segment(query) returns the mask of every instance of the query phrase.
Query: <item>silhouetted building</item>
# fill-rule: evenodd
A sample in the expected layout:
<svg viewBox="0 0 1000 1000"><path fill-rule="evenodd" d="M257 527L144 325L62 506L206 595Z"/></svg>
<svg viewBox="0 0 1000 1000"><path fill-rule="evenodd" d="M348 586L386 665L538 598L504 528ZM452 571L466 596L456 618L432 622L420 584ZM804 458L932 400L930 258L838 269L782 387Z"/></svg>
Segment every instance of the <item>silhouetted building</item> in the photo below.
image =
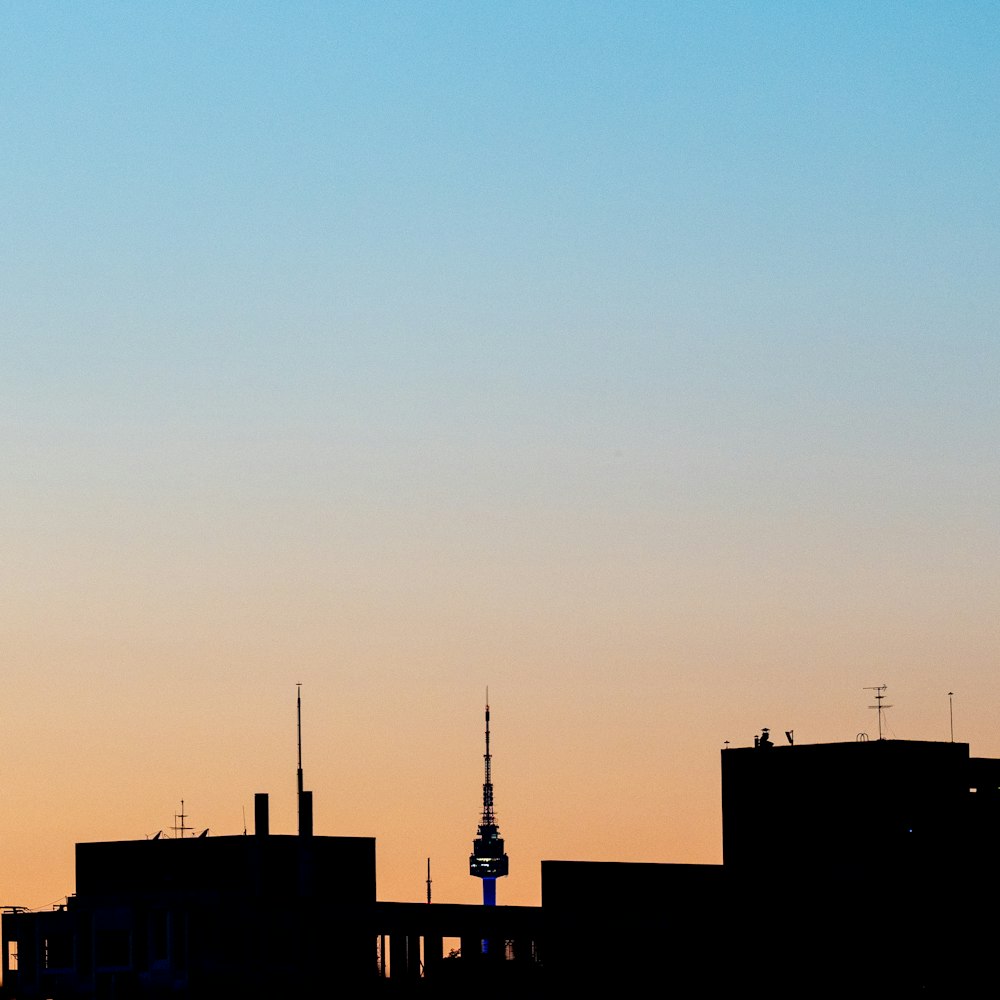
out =
<svg viewBox="0 0 1000 1000"><path fill-rule="evenodd" d="M1000 889L1000 760L970 757L968 743L865 740L853 742L722 751L723 861L734 899L747 917L738 946L744 968L779 989L793 990L809 981L824 995L969 996L994 975L988 961L997 929L995 916L983 917L981 902ZM773 951L779 934L782 943L780 959Z"/></svg>
<svg viewBox="0 0 1000 1000"><path fill-rule="evenodd" d="M490 984L515 984L522 994L537 980L540 908L376 903L375 838L270 835L266 796L256 796L256 835L186 838L78 844L76 848L77 890L65 907L45 912L8 912L2 920L4 998L184 998L313 997L335 988L345 997L368 997L390 987L396 992L430 985L437 995L459 995L471 985L488 997ZM481 953L484 938L503 944L488 956ZM450 959L444 945L448 940L458 945Z"/></svg>
<svg viewBox="0 0 1000 1000"><path fill-rule="evenodd" d="M726 939L725 918L730 905L722 865L704 865L564 861L542 861L543 953L547 982L559 984L559 996L612 996L629 998L650 995L713 995L712 987L728 986L728 966L721 953Z"/></svg>
<svg viewBox="0 0 1000 1000"><path fill-rule="evenodd" d="M271 836L262 835L189 838L77 844L76 851L77 892L60 911L4 915L4 991L9 997L238 996L249 995L306 996L316 984L335 980L352 986L372 977L376 961L373 934L375 910L375 842L373 838ZM16 955L16 969L10 969L11 952Z"/></svg>
<svg viewBox="0 0 1000 1000"><path fill-rule="evenodd" d="M543 943L547 978L570 989L633 995L651 986L665 991L680 981L697 984L698 993L749 997L946 997L979 995L995 978L992 961L999 922L993 907L1000 881L1000 760L970 758L968 744L885 740L813 745L775 746L766 736L751 747L721 751L724 865L685 865L542 862Z"/></svg>
<svg viewBox="0 0 1000 1000"><path fill-rule="evenodd" d="M875 866L881 871L919 866L924 873L954 865L956 850L968 855L981 824L996 821L982 806L1000 783L1000 761L970 760L968 744L885 740L775 747L764 753L748 749L733 749L722 752L723 864L735 870L778 868L792 877L822 873L838 878L871 878ZM972 791L987 778L983 795Z"/></svg>

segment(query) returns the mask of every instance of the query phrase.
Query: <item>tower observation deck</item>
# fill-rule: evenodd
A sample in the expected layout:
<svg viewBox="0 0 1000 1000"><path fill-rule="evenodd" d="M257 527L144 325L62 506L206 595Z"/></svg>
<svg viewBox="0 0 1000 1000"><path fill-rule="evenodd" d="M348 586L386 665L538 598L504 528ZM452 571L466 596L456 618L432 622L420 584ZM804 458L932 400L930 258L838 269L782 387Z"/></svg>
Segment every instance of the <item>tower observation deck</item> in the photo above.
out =
<svg viewBox="0 0 1000 1000"><path fill-rule="evenodd" d="M497 825L494 810L494 796L491 771L490 732L490 711L487 694L487 703L485 709L485 752L484 756L485 772L483 788L483 809L477 836L473 843L473 851L470 857L470 874L483 880L483 905L496 905L496 878L508 875L508 857L504 851L504 843Z"/></svg>

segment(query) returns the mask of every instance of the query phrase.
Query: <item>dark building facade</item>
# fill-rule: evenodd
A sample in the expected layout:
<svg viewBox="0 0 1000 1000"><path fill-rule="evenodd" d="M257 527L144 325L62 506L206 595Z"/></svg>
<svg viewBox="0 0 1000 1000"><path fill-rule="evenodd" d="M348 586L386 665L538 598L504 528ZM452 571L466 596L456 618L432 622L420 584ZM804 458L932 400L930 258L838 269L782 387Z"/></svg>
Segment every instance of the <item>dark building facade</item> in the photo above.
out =
<svg viewBox="0 0 1000 1000"><path fill-rule="evenodd" d="M3 914L3 998L25 1000L76 998L244 998L355 997L433 990L435 996L465 995L469 988L488 998L501 983L530 996L541 975L538 952L539 907L496 907L376 902L375 838L270 835L264 831L255 835L77 844L76 852L77 891L65 905L50 911ZM503 943L490 955L482 951L484 939Z"/></svg>
<svg viewBox="0 0 1000 1000"><path fill-rule="evenodd" d="M970 758L968 744L882 740L733 750L722 752L723 857L727 868L744 871L768 866L795 877L824 873L835 878L871 878L876 865L881 871L920 868L925 871L956 864L955 851L966 853L995 819L989 807L1000 784L1000 761Z"/></svg>
<svg viewBox="0 0 1000 1000"><path fill-rule="evenodd" d="M968 743L860 739L856 742L735 749L721 752L724 868L746 913L757 912L740 941L746 967L784 990L813 981L822 995L974 996L993 983L992 955L999 926L993 906L982 906L1000 887L1000 760L971 757ZM774 953L780 939L782 959Z"/></svg>
<svg viewBox="0 0 1000 1000"><path fill-rule="evenodd" d="M76 849L77 893L55 912L6 914L3 921L5 994L12 997L72 997L274 995L302 995L334 972L346 985L362 982L375 969L375 952L367 928L373 924L375 900L375 839L283 836L238 836L78 844Z"/></svg>
<svg viewBox="0 0 1000 1000"><path fill-rule="evenodd" d="M880 740L829 744L735 748L722 751L723 865L600 864L583 862L542 862L542 898L546 971L551 980L581 991L595 989L628 996L655 988L667 993L681 983L692 984L698 995L753 997L956 997L990 995L995 989L994 957L1000 923L994 904L1000 884L1000 760L970 757L968 744Z"/></svg>

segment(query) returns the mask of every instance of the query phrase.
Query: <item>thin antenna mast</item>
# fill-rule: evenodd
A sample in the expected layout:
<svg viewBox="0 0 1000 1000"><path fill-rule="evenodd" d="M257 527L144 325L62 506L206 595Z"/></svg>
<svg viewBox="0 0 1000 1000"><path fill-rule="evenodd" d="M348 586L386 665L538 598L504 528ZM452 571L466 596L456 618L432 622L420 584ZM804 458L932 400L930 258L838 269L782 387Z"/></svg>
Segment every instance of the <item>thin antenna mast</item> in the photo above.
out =
<svg viewBox="0 0 1000 1000"><path fill-rule="evenodd" d="M883 740L883 728L884 710L894 706L883 704L887 687L884 683L883 685L866 687L865 690L873 690L875 693L876 704L868 706L871 709L877 710L879 738L879 742Z"/></svg>
<svg viewBox="0 0 1000 1000"><path fill-rule="evenodd" d="M427 903L431 904L431 887L432 883L431 876L431 870L430 859L428 856L427 861L427 876L426 881L427 899Z"/></svg>
<svg viewBox="0 0 1000 1000"><path fill-rule="evenodd" d="M954 692L950 691L948 692L949 702L949 710L950 728L951 742L954 743L954 733L953 710L953 698Z"/></svg>
<svg viewBox="0 0 1000 1000"><path fill-rule="evenodd" d="M188 817L184 809L184 800L181 800L179 814L175 814L173 830L175 834L179 834L180 838L183 839L185 832L194 829L184 823Z"/></svg>
<svg viewBox="0 0 1000 1000"><path fill-rule="evenodd" d="M303 791L302 745L301 703L301 683L297 683L297 734L298 756L297 781L297 790L300 802Z"/></svg>
<svg viewBox="0 0 1000 1000"><path fill-rule="evenodd" d="M301 683L297 683L297 746L298 756L297 779L298 829L299 836L306 836L311 837L313 833L313 809L312 792L304 790L302 759L302 725L301 702Z"/></svg>

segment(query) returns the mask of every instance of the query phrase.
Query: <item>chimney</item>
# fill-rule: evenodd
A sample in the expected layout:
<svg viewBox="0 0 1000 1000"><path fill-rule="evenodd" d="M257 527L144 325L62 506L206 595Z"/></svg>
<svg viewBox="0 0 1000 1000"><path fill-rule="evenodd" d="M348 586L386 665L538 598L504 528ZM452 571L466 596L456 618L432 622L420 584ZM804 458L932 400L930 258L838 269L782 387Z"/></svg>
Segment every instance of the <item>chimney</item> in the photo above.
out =
<svg viewBox="0 0 1000 1000"><path fill-rule="evenodd" d="M268 793L255 793L254 807L255 811L255 835L261 837L265 837L269 835L269 800Z"/></svg>
<svg viewBox="0 0 1000 1000"><path fill-rule="evenodd" d="M302 791L300 798L299 821L299 835L302 837L311 837L313 834L313 800L311 791Z"/></svg>

